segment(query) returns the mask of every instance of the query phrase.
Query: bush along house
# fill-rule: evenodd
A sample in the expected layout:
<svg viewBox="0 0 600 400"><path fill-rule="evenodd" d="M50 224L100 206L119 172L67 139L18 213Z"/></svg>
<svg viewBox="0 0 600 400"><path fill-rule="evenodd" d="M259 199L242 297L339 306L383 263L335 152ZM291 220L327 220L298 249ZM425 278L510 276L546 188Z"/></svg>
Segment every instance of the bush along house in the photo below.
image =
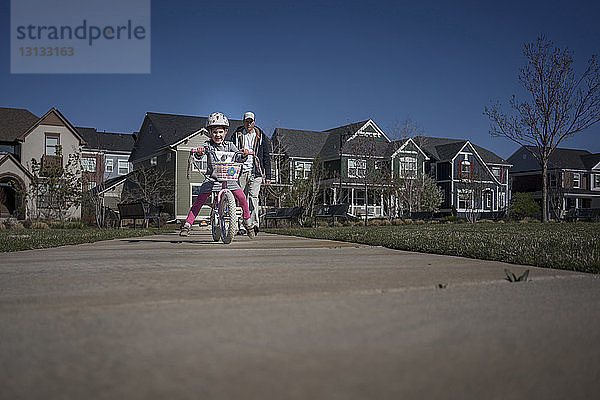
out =
<svg viewBox="0 0 600 400"><path fill-rule="evenodd" d="M551 218L564 218L568 211L592 209L600 209L600 153L593 154L586 150L556 148L548 160L548 174L547 178L548 190L548 208ZM542 175L541 168L533 154L537 151L535 147L528 146L519 148L508 160L513 166L510 171L512 193L521 192L531 193L533 198L541 204L542 194Z"/></svg>
<svg viewBox="0 0 600 400"><path fill-rule="evenodd" d="M466 217L470 219L485 218L499 218L504 216L508 207L509 191L508 172L511 164L492 152L465 140L418 136L413 140L426 154L428 158L426 163L425 172L435 179L438 186L443 190L443 200L440 209L441 214L449 215L455 207L458 216Z"/></svg>
<svg viewBox="0 0 600 400"><path fill-rule="evenodd" d="M272 157L272 174L274 182L271 192L275 192L277 187L286 188L301 180L312 179L319 179L318 203L327 204L349 203L349 213L355 217L366 215L370 218L377 218L397 215L402 207L399 200L392 193L392 174L397 177L401 174L408 175L410 171L414 177L425 172L425 162L428 158L412 139L392 141L371 119L322 131L313 131L279 128L275 129L272 139L273 148ZM316 164L322 165L322 172L318 177L311 173ZM277 199L270 198L267 202L277 205Z"/></svg>
<svg viewBox="0 0 600 400"><path fill-rule="evenodd" d="M80 154L81 148L85 143L84 139L59 110L52 108L40 118L26 109L8 108L0 108L0 213L2 217L33 218L39 217L68 219L81 218L81 208L74 203L64 202L57 203L56 197L51 196L52 192L46 182L50 179L50 171L54 171L58 167L72 166L74 175L72 182L77 184L81 168L68 160L77 160ZM37 172L33 160L39 164ZM34 197L32 190L36 188ZM37 185L31 185L37 180ZM29 192L28 197L23 194Z"/></svg>
<svg viewBox="0 0 600 400"><path fill-rule="evenodd" d="M203 183L206 161L201 171L190 165L188 171L190 150L201 146L208 138L208 133L205 128L207 117L147 112L138 134L129 159L133 166L133 170L130 174L125 186L123 197L125 201L136 200L143 200L160 205L162 212L168 214L168 218L172 220L185 220L190 208L198 194L199 187ZM199 220L208 218L210 211L209 206L204 206L196 218ZM231 132L243 125L242 121L229 119Z"/></svg>

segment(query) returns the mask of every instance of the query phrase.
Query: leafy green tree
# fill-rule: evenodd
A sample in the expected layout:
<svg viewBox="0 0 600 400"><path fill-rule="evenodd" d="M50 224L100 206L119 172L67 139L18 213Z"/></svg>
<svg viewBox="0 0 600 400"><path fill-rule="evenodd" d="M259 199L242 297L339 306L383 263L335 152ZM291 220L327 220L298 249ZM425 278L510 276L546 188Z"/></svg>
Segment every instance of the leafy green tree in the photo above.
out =
<svg viewBox="0 0 600 400"><path fill-rule="evenodd" d="M509 214L512 219L518 220L529 217L535 217L540 211L540 207L533 198L530 193L517 193L519 192L513 194L511 202L509 209Z"/></svg>

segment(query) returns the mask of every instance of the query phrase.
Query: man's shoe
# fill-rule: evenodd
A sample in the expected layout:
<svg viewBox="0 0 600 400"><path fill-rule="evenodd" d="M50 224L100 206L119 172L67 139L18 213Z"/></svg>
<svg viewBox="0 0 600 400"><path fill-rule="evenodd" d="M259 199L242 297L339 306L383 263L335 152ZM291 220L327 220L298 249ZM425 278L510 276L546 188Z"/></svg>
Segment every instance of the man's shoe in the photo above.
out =
<svg viewBox="0 0 600 400"><path fill-rule="evenodd" d="M255 237L255 231L254 227L250 222L249 220L244 220L243 223L244 228L245 228L247 236L251 239L254 239Z"/></svg>
<svg viewBox="0 0 600 400"><path fill-rule="evenodd" d="M179 234L179 236L181 236L185 237L190 235L191 228L191 224L190 224L186 222L181 228Z"/></svg>
<svg viewBox="0 0 600 400"><path fill-rule="evenodd" d="M259 227L255 225L254 228L255 237L257 235L259 231Z"/></svg>

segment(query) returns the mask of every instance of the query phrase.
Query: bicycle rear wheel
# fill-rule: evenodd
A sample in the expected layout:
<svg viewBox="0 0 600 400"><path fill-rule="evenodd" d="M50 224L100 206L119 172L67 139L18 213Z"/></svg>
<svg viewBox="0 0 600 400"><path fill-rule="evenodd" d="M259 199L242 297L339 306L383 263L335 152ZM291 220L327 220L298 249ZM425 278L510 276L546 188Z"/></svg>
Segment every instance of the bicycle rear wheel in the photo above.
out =
<svg viewBox="0 0 600 400"><path fill-rule="evenodd" d="M220 202L219 203L220 225L221 229L221 240L226 244L230 244L237 231L236 203L232 191L227 190L222 193Z"/></svg>

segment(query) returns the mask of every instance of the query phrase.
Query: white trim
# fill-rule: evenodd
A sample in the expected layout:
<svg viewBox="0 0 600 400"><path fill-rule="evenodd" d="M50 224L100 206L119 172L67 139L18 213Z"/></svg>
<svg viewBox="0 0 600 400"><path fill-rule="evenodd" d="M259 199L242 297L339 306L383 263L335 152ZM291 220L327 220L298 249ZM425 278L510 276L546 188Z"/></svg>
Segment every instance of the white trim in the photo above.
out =
<svg viewBox="0 0 600 400"><path fill-rule="evenodd" d="M490 176L491 176L496 184L501 185L502 183L498 181L492 173L486 162L483 160L469 140L466 140L465 144L463 146L452 159L451 161L452 165L454 165L454 161L456 157L460 154L464 154L463 149L468 145L469 145L472 151L472 153L468 153L466 154L471 154L475 156L481 163ZM454 176L452 173L451 177L454 178Z"/></svg>
<svg viewBox="0 0 600 400"><path fill-rule="evenodd" d="M413 153L413 151L406 151L402 150L408 143L409 141L413 143L413 144L424 157L426 161L429 161L430 159L424 152L412 139L413 138L407 138L400 148L394 152L391 156L393 158L400 152Z"/></svg>
<svg viewBox="0 0 600 400"><path fill-rule="evenodd" d="M370 122L380 136L382 136L386 139L389 144L391 141L372 119L370 119L364 123L361 127L357 129L355 133L345 141L345 143L359 136L373 136L372 134L370 135L366 133L360 134L360 132L364 129Z"/></svg>
<svg viewBox="0 0 600 400"><path fill-rule="evenodd" d="M207 129L203 127L177 142L173 144L168 145L168 147L177 147L177 146L185 141L190 139L200 133L204 134L204 132L208 133ZM204 135L208 137L206 138L209 139L208 135Z"/></svg>

